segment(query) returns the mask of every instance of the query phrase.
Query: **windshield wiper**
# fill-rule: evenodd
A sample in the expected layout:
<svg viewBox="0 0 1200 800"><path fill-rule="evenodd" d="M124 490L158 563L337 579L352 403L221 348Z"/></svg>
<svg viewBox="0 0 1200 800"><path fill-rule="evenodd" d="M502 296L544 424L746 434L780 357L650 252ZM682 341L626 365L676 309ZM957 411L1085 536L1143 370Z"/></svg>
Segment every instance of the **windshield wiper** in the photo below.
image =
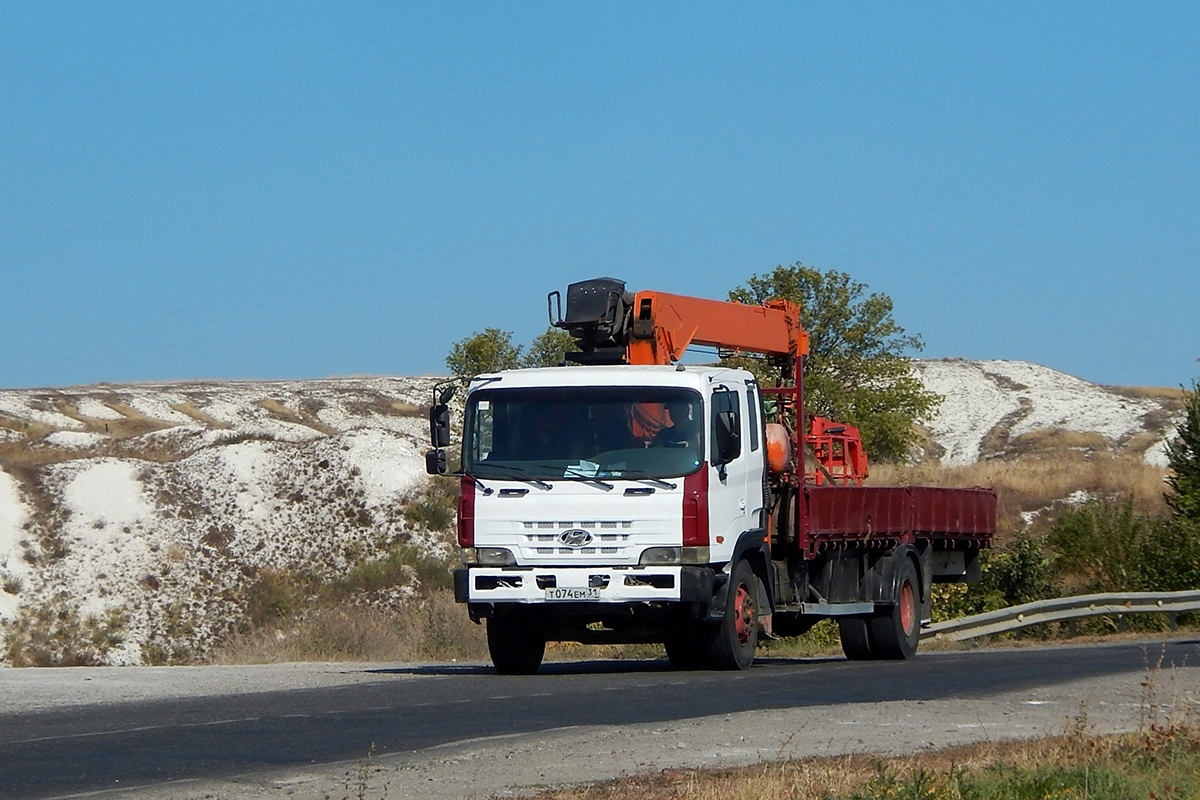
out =
<svg viewBox="0 0 1200 800"><path fill-rule="evenodd" d="M677 488L677 484L659 478L651 477L636 471L623 471L621 477L650 483L660 487L673 490Z"/></svg>
<svg viewBox="0 0 1200 800"><path fill-rule="evenodd" d="M528 476L527 472L522 468L511 465L503 464L480 464L486 469L490 469L506 471L517 476L517 480L532 484L545 490L550 490L554 487L551 484L539 479Z"/></svg>

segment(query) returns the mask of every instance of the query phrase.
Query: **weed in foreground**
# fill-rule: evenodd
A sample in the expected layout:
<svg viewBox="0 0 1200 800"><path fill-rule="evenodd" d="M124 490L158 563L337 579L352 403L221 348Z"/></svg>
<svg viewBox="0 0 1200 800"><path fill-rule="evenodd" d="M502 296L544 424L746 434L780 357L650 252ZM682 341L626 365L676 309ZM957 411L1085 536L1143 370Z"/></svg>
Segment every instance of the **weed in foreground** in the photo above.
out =
<svg viewBox="0 0 1200 800"><path fill-rule="evenodd" d="M371 777L380 770L372 761L377 746L372 742L364 759L358 762L354 768L346 772L343 783L343 793L338 797L329 792L325 792L323 800L354 800L367 800L368 792L371 787ZM390 781L383 783L379 790L379 800L387 800L390 787Z"/></svg>

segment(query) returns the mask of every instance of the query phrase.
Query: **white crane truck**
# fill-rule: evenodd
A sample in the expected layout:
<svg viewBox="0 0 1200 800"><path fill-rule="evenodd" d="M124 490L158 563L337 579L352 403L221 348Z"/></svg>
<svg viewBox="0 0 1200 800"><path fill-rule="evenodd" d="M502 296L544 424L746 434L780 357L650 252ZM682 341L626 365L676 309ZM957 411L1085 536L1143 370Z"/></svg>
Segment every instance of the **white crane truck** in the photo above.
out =
<svg viewBox="0 0 1200 800"><path fill-rule="evenodd" d="M490 657L500 673L527 674L539 669L548 640L593 643L662 642L672 664L680 668L746 669L753 661L758 637L798 635L822 618L836 617L844 653L851 659L902 659L914 656L935 582L977 580L979 551L991 545L997 500L992 490L863 486L868 463L856 428L803 412L803 363L809 345L796 305L782 299L755 306L646 291L632 295L621 281L603 277L570 285L563 318L561 294L550 294L551 323L570 332L580 348L567 357L581 366L510 370L471 378L465 400L457 526L465 566L455 572L455 593L475 622L486 620ZM684 365L679 360L692 343L766 357L780 372L773 386L764 386L746 369ZM429 473L445 473L453 384L438 386L430 413L433 448L426 456Z"/></svg>

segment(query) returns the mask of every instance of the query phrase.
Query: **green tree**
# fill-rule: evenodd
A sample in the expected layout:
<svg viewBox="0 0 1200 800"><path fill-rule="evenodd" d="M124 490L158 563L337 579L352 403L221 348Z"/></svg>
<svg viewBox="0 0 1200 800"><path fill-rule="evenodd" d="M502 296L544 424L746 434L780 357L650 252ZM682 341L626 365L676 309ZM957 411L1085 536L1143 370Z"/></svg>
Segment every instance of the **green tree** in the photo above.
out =
<svg viewBox="0 0 1200 800"><path fill-rule="evenodd" d="M445 363L453 374L470 376L519 367L521 362L521 346L511 344L512 333L495 328L488 328L455 343L446 358Z"/></svg>
<svg viewBox="0 0 1200 800"><path fill-rule="evenodd" d="M1194 382L1191 391L1186 393L1184 406L1185 416L1176 429L1176 438L1168 442L1166 450L1171 474L1166 480L1172 491L1164 496L1166 501L1176 516L1195 522L1200 522L1200 386Z"/></svg>
<svg viewBox="0 0 1200 800"><path fill-rule="evenodd" d="M789 267L779 266L769 274L752 276L745 285L730 292L730 299L756 305L777 296L798 303L811 342L804 373L806 406L809 412L833 417L860 427L868 454L880 461L903 459L919 438L913 423L931 413L942 400L938 394L925 390L904 353L923 349L921 337L909 334L892 318L892 298L880 293L863 294L867 287L839 271L820 271L797 263Z"/></svg>
<svg viewBox="0 0 1200 800"><path fill-rule="evenodd" d="M534 338L521 362L523 367L546 367L557 366L565 361L565 353L574 351L578 349L573 337L565 331L549 327L545 332Z"/></svg>

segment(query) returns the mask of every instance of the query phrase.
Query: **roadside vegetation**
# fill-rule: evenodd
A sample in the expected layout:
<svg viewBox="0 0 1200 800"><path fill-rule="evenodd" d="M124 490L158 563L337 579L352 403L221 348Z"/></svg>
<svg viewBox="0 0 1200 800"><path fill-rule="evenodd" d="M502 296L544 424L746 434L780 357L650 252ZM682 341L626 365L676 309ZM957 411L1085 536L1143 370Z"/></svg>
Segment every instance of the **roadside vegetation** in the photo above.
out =
<svg viewBox="0 0 1200 800"><path fill-rule="evenodd" d="M380 554L365 558L334 580L320 580L309 574L276 570L262 573L248 590L245 619L208 659L214 663L280 663L294 661L430 661L483 660L488 655L483 629L469 620L465 607L453 601L452 572L458 561L453 536L456 484L449 480L430 480L404 502L404 515L410 524L439 534L445 542L441 557L409 545L397 545Z"/></svg>
<svg viewBox="0 0 1200 800"><path fill-rule="evenodd" d="M746 800L768 798L839 800L1060 800L1127 800L1131 798L1178 800L1200 797L1200 731L1193 724L1153 724L1132 734L1113 736L1090 735L1085 728L1055 738L1024 742L989 742L929 753L894 757L860 755L783 761L725 770L675 769L583 787L550 790L531 796L531 800L614 800L637 797L646 800Z"/></svg>

